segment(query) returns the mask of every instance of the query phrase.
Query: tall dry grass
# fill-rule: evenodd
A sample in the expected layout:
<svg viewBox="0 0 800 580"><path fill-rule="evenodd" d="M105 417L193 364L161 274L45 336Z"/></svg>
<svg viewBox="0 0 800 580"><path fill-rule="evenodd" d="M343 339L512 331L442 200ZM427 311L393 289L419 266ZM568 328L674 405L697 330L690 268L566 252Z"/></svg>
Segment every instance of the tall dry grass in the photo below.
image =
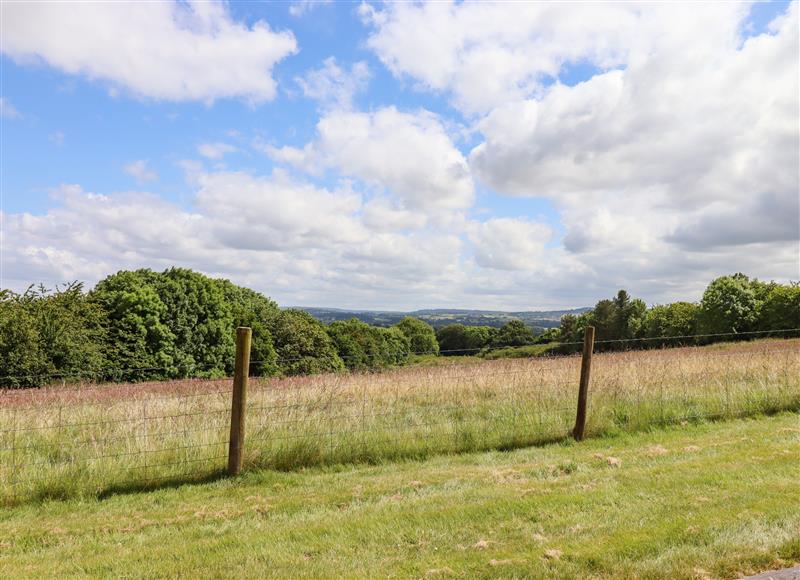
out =
<svg viewBox="0 0 800 580"><path fill-rule="evenodd" d="M327 375L267 380L251 379L247 414L246 467L286 470L321 464L380 461L486 449L505 449L567 438L574 422L580 357L490 360L478 364L411 367L375 374ZM92 495L211 477L220 473L226 463L231 381L190 380L130 385L83 386L0 393L0 500L7 502ZM714 420L787 410L800 411L800 339L594 355L587 433L591 436L686 421Z"/></svg>

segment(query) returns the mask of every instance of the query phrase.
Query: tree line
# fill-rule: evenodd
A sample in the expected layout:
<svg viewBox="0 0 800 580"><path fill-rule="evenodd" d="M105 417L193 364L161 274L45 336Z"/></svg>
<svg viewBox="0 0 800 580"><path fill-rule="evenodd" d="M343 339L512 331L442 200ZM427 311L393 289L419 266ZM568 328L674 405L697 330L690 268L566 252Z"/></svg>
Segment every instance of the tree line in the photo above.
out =
<svg viewBox="0 0 800 580"><path fill-rule="evenodd" d="M800 329L800 285L793 283L787 285L774 282L766 282L738 273L715 279L707 286L699 303L680 301L648 308L642 299L633 298L624 290L620 290L615 297L598 301L594 308L579 316L569 315L562 316L561 327L550 337L562 343L579 343L583 340L584 330L587 326L595 326L596 350L612 350L701 344L734 339L736 334L742 334L742 338L754 338L752 333ZM575 344L565 344L559 351L566 352L580 347ZM780 336L790 336L784 331ZM606 343L601 341L620 341Z"/></svg>
<svg viewBox="0 0 800 580"><path fill-rule="evenodd" d="M234 329L239 325L253 328L251 373L257 376L271 376L379 369L406 364L422 355L481 355L499 349L549 343L554 352L571 352L582 339L585 326L595 325L597 340L634 340L626 343L609 343L599 348L630 348L638 339L654 339L640 346L665 346L690 343L692 339L669 338L678 336L800 328L800 286L761 282L741 274L718 278L708 286L699 304L680 302L648 308L642 300L631 298L623 289L611 300L601 300L586 314L563 316L560 327L537 335L520 320L512 320L500 328L451 324L435 331L431 325L410 316L391 327L376 327L355 319L324 324L303 310L281 310L273 300L255 291L187 269L172 268L160 273L150 270L122 271L105 278L87 293L79 282L52 290L31 287L24 293L0 291L0 385L8 387L35 387L58 380L125 381L158 380L191 377L219 377L231 375L234 358Z"/></svg>

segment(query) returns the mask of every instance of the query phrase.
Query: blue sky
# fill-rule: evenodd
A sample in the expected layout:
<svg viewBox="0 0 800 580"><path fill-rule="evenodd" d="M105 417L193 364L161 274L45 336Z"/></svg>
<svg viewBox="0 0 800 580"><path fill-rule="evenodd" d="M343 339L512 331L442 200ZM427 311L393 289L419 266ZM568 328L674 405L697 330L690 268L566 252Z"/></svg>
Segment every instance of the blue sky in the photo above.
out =
<svg viewBox="0 0 800 580"><path fill-rule="evenodd" d="M737 270L779 280L798 279L797 201L797 5L788 3L698 4L696 10L647 4L567 5L280 3L233 2L92 8L84 5L65 16L52 6L3 5L2 90L3 285L19 290L31 282L82 279L90 284L118 268L189 266L254 287L287 304L376 308L469 307L511 309L586 305L622 286L652 302L696 297L711 277ZM164 52L126 48L120 37L153 44ZM751 226L731 226L746 216ZM159 230L175 228L174 239Z"/></svg>

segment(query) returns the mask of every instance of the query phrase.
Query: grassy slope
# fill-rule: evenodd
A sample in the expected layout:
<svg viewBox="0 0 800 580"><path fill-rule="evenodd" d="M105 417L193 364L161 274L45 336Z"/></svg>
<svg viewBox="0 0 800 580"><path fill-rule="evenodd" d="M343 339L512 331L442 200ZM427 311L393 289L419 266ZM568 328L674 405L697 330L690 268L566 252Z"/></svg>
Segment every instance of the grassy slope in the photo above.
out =
<svg viewBox="0 0 800 580"><path fill-rule="evenodd" d="M574 444L448 457L370 467L314 469L296 473L254 472L240 479L90 500L22 506L0 512L0 577L85 575L176 576L423 576L436 574L469 577L728 577L800 561L800 417L793 413L773 417L679 427ZM619 458L622 464L615 468L599 455Z"/></svg>

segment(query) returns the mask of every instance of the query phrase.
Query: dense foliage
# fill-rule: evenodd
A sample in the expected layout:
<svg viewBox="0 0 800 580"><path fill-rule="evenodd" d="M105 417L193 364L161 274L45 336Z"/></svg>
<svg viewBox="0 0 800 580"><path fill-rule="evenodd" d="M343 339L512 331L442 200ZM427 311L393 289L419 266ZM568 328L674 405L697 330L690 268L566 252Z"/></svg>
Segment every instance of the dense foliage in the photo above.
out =
<svg viewBox="0 0 800 580"><path fill-rule="evenodd" d="M418 355L438 355L440 350L439 344L437 340L436 332L432 326L425 321L409 316L405 316L395 327L409 340L411 352Z"/></svg>
<svg viewBox="0 0 800 580"><path fill-rule="evenodd" d="M742 333L743 338L753 338L752 332L800 329L800 284L781 285L774 282L766 283L738 273L714 279L707 287L699 304L680 302L647 308L643 301L631 298L623 289L612 300L600 300L593 309L579 316L567 315L562 318L558 340L563 343L562 352L578 350L586 326L594 326L596 330L596 341L621 341L608 343L596 342L596 350L606 350L706 343L718 340L732 340L732 335Z"/></svg>
<svg viewBox="0 0 800 580"><path fill-rule="evenodd" d="M48 292L43 288L30 288L22 294L16 294L6 291L0 292L0 373L3 377L1 384L12 387L36 386L47 380L53 381L77 376L89 380L99 378L106 359L104 352L106 341L105 319L104 312L85 295L81 284L75 283L53 292Z"/></svg>
<svg viewBox="0 0 800 580"><path fill-rule="evenodd" d="M414 354L500 356L503 348L509 356L526 356L549 352L572 352L579 349L586 325L596 327L597 350L670 346L731 339L731 333L746 333L800 328L800 285L767 283L739 274L717 278L708 285L699 303L678 302L650 307L621 289L613 298L600 300L593 309L579 315L563 315L560 326L536 336L522 320L512 320L499 327L452 324L435 329L423 320L407 316L391 328L374 326L354 318L326 325L305 311L280 309L275 302L260 293L186 269L174 268L159 273L151 270L122 271L103 279L88 294L78 282L50 291L32 287L22 294L0 291L0 386L27 387L73 379L134 381L188 377L219 377L233 372L235 327L249 325L253 330L251 374L269 376L379 369L408 363ZM711 335L700 339L691 337L698 334Z"/></svg>
<svg viewBox="0 0 800 580"><path fill-rule="evenodd" d="M382 328L369 325L355 318L347 321L336 321L329 325L327 329L338 354L348 369L355 370L364 370L387 367L404 363L408 358L411 352L410 339L397 328Z"/></svg>

